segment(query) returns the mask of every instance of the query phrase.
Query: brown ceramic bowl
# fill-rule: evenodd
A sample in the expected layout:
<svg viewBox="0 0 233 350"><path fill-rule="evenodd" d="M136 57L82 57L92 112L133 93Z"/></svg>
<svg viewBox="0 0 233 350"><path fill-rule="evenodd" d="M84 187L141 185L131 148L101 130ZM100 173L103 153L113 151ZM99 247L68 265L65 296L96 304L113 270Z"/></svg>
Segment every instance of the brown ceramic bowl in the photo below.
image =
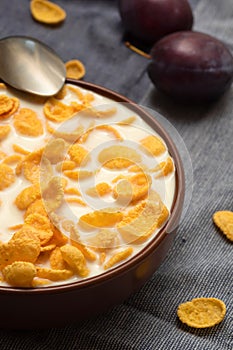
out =
<svg viewBox="0 0 233 350"><path fill-rule="evenodd" d="M176 147L171 138L163 128L153 117L127 98L105 88L81 81L67 80L68 82L90 90L109 98L117 102L127 103L130 108L141 116L164 140L167 145L169 151L174 160L176 168L176 187L174 200L170 218L167 223L150 243L137 254L126 262L100 275L78 282L63 285L32 289L25 289L5 287L0 287L0 300L1 308L0 327L11 329L26 329L52 327L65 325L69 323L82 320L103 312L113 306L120 303L141 287L152 275L159 266L166 256L174 238L181 214L184 198L184 175L181 160Z"/></svg>

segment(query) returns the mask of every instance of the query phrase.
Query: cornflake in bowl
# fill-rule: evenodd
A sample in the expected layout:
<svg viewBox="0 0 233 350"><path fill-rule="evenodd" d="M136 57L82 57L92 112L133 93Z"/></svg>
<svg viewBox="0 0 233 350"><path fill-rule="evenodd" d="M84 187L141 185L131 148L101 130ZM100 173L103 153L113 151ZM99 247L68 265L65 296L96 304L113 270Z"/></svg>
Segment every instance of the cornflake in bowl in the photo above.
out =
<svg viewBox="0 0 233 350"><path fill-rule="evenodd" d="M29 96L6 88L2 83L0 94L1 143L0 158L1 239L0 250L0 262L1 278L0 295L2 302L2 327L13 328L28 328L60 325L92 316L124 300L150 277L166 256L177 228L182 209L184 193L184 177L181 161L175 145L166 132L155 119L130 100L109 90L89 83L68 80L57 96L45 99Z"/></svg>

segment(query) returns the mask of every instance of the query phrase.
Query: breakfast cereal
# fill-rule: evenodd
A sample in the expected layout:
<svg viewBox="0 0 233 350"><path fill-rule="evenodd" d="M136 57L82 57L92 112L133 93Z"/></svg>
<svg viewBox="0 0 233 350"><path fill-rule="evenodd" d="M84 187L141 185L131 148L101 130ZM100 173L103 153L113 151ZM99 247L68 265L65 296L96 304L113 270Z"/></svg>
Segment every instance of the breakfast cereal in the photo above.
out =
<svg viewBox="0 0 233 350"><path fill-rule="evenodd" d="M7 188L12 185L15 181L16 180L14 172L12 168L6 164L2 163L0 165L0 179L1 177L0 186L0 191Z"/></svg>
<svg viewBox="0 0 233 350"><path fill-rule="evenodd" d="M80 60L74 59L76 60L71 60L66 62L65 67L66 65L66 74L67 78L76 79L81 79L84 77L85 73L85 68L83 64Z"/></svg>
<svg viewBox="0 0 233 350"><path fill-rule="evenodd" d="M110 268L112 267L123 260L129 257L133 252L133 248L131 247L128 248L115 254L108 260L104 266L104 268L105 270Z"/></svg>
<svg viewBox="0 0 233 350"><path fill-rule="evenodd" d="M47 279L53 281L60 281L70 279L68 278L72 277L73 273L71 270L67 269L57 269L45 268L37 267L36 276L42 278Z"/></svg>
<svg viewBox="0 0 233 350"><path fill-rule="evenodd" d="M169 213L167 209L162 202L156 203L149 201L144 201L129 211L125 217L117 224L117 228L125 242L132 243L139 243L147 240L149 236L153 233L155 229L159 227L167 220Z"/></svg>
<svg viewBox="0 0 233 350"><path fill-rule="evenodd" d="M52 25L60 23L64 21L66 17L66 13L61 7L54 3L50 1L46 0L32 0L30 4L30 8L33 18L39 22L45 23L48 24L52 24Z"/></svg>
<svg viewBox="0 0 233 350"><path fill-rule="evenodd" d="M224 318L226 313L226 307L223 301L216 298L197 298L185 303L180 304L177 311L177 315L181 321L191 327L198 328L205 328L214 326L221 322Z"/></svg>
<svg viewBox="0 0 233 350"><path fill-rule="evenodd" d="M226 236L229 240L233 241L233 212L231 211L217 211L219 212L215 212L213 216L213 220L216 225Z"/></svg>
<svg viewBox="0 0 233 350"><path fill-rule="evenodd" d="M69 245L65 245L60 248L61 252L63 258L67 263L78 275L82 277L86 277L89 273L89 271L87 267L86 266L86 261L84 256L82 252L77 248L73 246Z"/></svg>
<svg viewBox="0 0 233 350"><path fill-rule="evenodd" d="M14 115L13 120L13 124L17 132L23 135L28 136L35 136L33 137L39 136L43 134L43 126L41 120L39 119L34 111L28 108L21 108L18 113Z"/></svg>
<svg viewBox="0 0 233 350"><path fill-rule="evenodd" d="M171 157L168 157L166 160L158 164L152 171L159 172L155 175L157 179L158 178L161 177L166 176L173 172L174 168L174 165L172 160Z"/></svg>
<svg viewBox="0 0 233 350"><path fill-rule="evenodd" d="M5 140L3 139L7 138L8 134L10 133L11 129L10 125L1 125L0 128L0 141Z"/></svg>
<svg viewBox="0 0 233 350"><path fill-rule="evenodd" d="M43 108L45 116L48 120L59 123L67 120L71 118L72 116L83 108L82 105L77 103L72 105L68 105L63 103L59 100L53 97L52 97L48 99Z"/></svg>
<svg viewBox="0 0 233 350"><path fill-rule="evenodd" d="M30 236L25 236L20 238L14 237L8 242L6 243L0 244L0 269L4 268L6 266L11 264L16 261L35 262L40 253L40 244L39 240L35 237L34 238L33 234Z"/></svg>
<svg viewBox="0 0 233 350"><path fill-rule="evenodd" d="M51 268L54 269L62 270L67 269L68 266L64 259L63 259L61 251L59 247L56 247L51 253L49 258L50 262Z"/></svg>
<svg viewBox="0 0 233 350"><path fill-rule="evenodd" d="M43 189L42 194L44 205L46 209L46 210L49 214L51 211L55 211L58 207L59 208L63 200L64 195L64 191L62 181L63 180L59 177L52 177Z"/></svg>
<svg viewBox="0 0 233 350"><path fill-rule="evenodd" d="M47 158L52 164L56 164L59 162L63 161L65 153L66 147L65 141L61 138L56 138L47 143L46 147L44 148L43 157Z"/></svg>
<svg viewBox="0 0 233 350"><path fill-rule="evenodd" d="M29 262L18 261L14 261L11 265L7 265L2 271L3 276L7 283L8 283L13 286L18 287L32 287L32 283L34 278L36 275L36 269L35 265Z"/></svg>
<svg viewBox="0 0 233 350"><path fill-rule="evenodd" d="M32 204L36 199L42 198L41 197L40 189L38 184L24 188L20 193L19 193L15 199L15 205L19 208L17 209L23 210L27 209L31 203Z"/></svg>
<svg viewBox="0 0 233 350"><path fill-rule="evenodd" d="M19 106L19 101L17 98L11 97L11 98L5 95L0 94L0 120L3 119L3 120L9 118L12 114L16 112Z"/></svg>
<svg viewBox="0 0 233 350"><path fill-rule="evenodd" d="M86 170L79 170L75 171L69 170L65 170L64 172L64 176L65 175L69 178L74 180L78 180L85 179L93 175L93 172Z"/></svg>
<svg viewBox="0 0 233 350"><path fill-rule="evenodd" d="M116 168L126 167L132 165L132 161L133 162L137 163L141 161L141 158L139 154L133 149L126 146L120 145L114 145L107 148L100 152L98 158L99 162L103 164L108 167L108 162L111 162L113 158L113 154L114 156L114 161L118 164L116 160L120 159L122 163L122 165L118 166L116 164Z"/></svg>
<svg viewBox="0 0 233 350"><path fill-rule="evenodd" d="M56 96L38 100L32 96L30 100L12 89L4 88L4 94L0 99L0 118L2 122L0 129L1 147L0 151L1 201L0 215L3 233L0 245L0 269L2 277L0 285L25 288L37 288L75 282L101 274L120 265L134 256L153 239L169 218L175 191L175 165L164 142L141 118L126 107L98 94L67 83ZM7 217L8 212L12 213L10 223Z"/></svg>
<svg viewBox="0 0 233 350"><path fill-rule="evenodd" d="M146 151L150 154L157 156L164 152L165 152L166 148L163 142L159 137L152 135L150 135L140 141L141 144Z"/></svg>
<svg viewBox="0 0 233 350"><path fill-rule="evenodd" d="M105 209L92 212L91 212L80 217L80 222L85 224L96 228L99 227L111 227L115 225L118 222L122 220L123 216L122 212L115 210L117 209L111 208L105 208Z"/></svg>
<svg viewBox="0 0 233 350"><path fill-rule="evenodd" d="M112 190L111 186L107 183L106 182L103 182L99 183L94 187L89 188L86 192L89 196L97 197L99 196L103 196L110 193Z"/></svg>

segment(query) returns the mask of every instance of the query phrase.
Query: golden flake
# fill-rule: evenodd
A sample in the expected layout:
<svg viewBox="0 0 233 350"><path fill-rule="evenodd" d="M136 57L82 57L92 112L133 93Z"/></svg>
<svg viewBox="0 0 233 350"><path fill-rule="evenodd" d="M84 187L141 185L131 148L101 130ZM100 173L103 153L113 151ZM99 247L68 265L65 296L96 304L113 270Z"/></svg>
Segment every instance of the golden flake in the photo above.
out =
<svg viewBox="0 0 233 350"><path fill-rule="evenodd" d="M76 79L81 79L84 77L85 73L85 67L81 61L76 59L75 60L71 60L66 62L65 64L66 68L66 76L67 78Z"/></svg>
<svg viewBox="0 0 233 350"><path fill-rule="evenodd" d="M4 278L6 282L12 286L17 287L32 287L32 283L34 278L36 275L36 270L35 265L30 262L16 261L11 264L12 265L8 265L3 269L2 273Z"/></svg>
<svg viewBox="0 0 233 350"><path fill-rule="evenodd" d="M115 254L105 263L104 268L105 270L111 268L117 264L127 259L133 252L133 248L131 247L128 248L122 251L118 252Z"/></svg>
<svg viewBox="0 0 233 350"><path fill-rule="evenodd" d="M213 216L213 220L215 224L226 236L229 240L233 241L233 212L231 211L217 211L219 212L215 212Z"/></svg>
<svg viewBox="0 0 233 350"><path fill-rule="evenodd" d="M12 185L15 181L15 175L13 169L6 164L2 163L0 165L0 179L1 177L0 186L0 191L5 189Z"/></svg>
<svg viewBox="0 0 233 350"><path fill-rule="evenodd" d="M32 0L30 4L30 7L31 13L33 17L36 21L52 25L60 23L64 21L66 17L66 13L61 7L54 3L50 1L46 0Z"/></svg>
<svg viewBox="0 0 233 350"><path fill-rule="evenodd" d="M39 136L43 134L43 127L42 123L35 112L32 110L28 108L21 108L18 113L14 115L13 122L13 124L18 133L19 133L26 136L35 136L33 137Z"/></svg>
<svg viewBox="0 0 233 350"><path fill-rule="evenodd" d="M165 152L166 151L166 147L162 139L154 135L150 135L141 140L140 143L149 155L158 156Z"/></svg>
<svg viewBox="0 0 233 350"><path fill-rule="evenodd" d="M7 138L7 137L9 134L11 130L11 129L10 125L0 125L0 141L2 141Z"/></svg>
<svg viewBox="0 0 233 350"><path fill-rule="evenodd" d="M184 323L191 327L198 328L205 328L214 326L219 323L224 319L226 312L226 307L223 301L215 298L195 298L194 300L179 305L177 312L178 318Z"/></svg>

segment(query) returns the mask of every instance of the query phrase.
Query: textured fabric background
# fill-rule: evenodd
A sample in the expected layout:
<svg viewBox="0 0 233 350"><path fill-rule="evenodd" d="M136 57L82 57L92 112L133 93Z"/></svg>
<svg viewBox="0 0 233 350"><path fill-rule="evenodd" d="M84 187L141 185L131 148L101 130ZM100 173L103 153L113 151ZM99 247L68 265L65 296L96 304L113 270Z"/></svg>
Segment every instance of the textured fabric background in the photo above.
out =
<svg viewBox="0 0 233 350"><path fill-rule="evenodd" d="M79 349L87 350L97 349L226 350L233 350L233 245L218 232L212 222L212 215L215 210L233 210L233 146L233 90L229 91L218 101L209 105L181 106L158 94L150 82L146 72L148 60L128 50L122 43L122 30L115 0L56 0L67 12L67 19L61 27L51 28L35 22L30 16L28 0L0 0L0 37L17 34L33 36L45 42L58 52L64 61L78 57L85 63L87 71L85 80L106 86L123 94L137 102L160 112L176 129L183 139L189 153L193 168L193 192L190 204L182 221L173 246L167 259L148 282L141 289L122 304L104 314L80 324L69 325L60 329L25 331L0 331L0 349L28 350ZM194 10L195 20L195 30L207 32L221 39L233 50L233 0L190 0ZM179 303L201 296L222 298L227 306L227 314L225 320L214 328L202 330L192 330L180 323L176 316L176 310ZM184 156L184 164L190 167L189 158ZM192 175L192 169L189 168L185 176Z"/></svg>

